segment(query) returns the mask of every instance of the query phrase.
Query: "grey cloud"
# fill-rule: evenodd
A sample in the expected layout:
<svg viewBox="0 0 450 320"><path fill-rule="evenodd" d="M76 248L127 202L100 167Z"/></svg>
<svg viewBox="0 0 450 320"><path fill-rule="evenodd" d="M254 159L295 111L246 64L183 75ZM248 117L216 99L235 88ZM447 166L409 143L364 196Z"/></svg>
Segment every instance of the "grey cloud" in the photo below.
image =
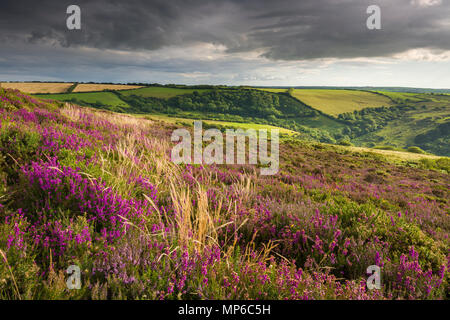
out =
<svg viewBox="0 0 450 320"><path fill-rule="evenodd" d="M172 45L183 46L198 42L206 42L225 45L229 53L265 49L264 57L277 60L296 60L332 57L337 58L368 57L390 55L414 48L450 49L450 24L442 24L450 18L450 4L444 2L439 5L420 7L413 5L410 0L389 1L385 0L376 1L382 9L382 31L371 31L366 28L366 8L374 1L348 0L312 0L308 1L292 0L271 1L259 0L213 1L191 0L158 0L154 1L134 0L123 1L115 0L39 1L7 0L1 2L0 19L0 41L6 43L22 39L32 45L42 42L55 46L76 48L80 46L107 49L140 50L153 50ZM82 9L82 31L68 31L65 26L66 7L76 2Z"/></svg>

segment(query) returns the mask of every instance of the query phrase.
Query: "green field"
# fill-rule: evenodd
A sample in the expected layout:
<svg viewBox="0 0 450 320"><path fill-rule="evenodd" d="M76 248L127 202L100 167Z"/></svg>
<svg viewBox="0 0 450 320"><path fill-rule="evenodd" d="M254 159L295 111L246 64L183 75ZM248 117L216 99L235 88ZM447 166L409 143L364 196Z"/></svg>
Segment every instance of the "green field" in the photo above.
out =
<svg viewBox="0 0 450 320"><path fill-rule="evenodd" d="M285 93L289 90L288 89L282 88L254 88L256 89L268 92L277 93Z"/></svg>
<svg viewBox="0 0 450 320"><path fill-rule="evenodd" d="M402 111L400 116L387 122L387 124L378 130L356 137L353 141L356 145L369 146L385 144L397 147L414 146L418 146L433 153L445 155L449 154L449 132L442 128L440 133L431 134L438 126L444 128L450 121L450 96L442 95L431 96L427 94L413 94L393 93L396 100L401 97L410 99L404 102L411 109ZM429 138L425 143L417 139L418 136L428 134ZM367 114L366 117L371 115Z"/></svg>
<svg viewBox="0 0 450 320"><path fill-rule="evenodd" d="M104 105L126 109L130 107L127 103L123 101L115 94L111 92L90 92L88 93L80 93L60 94L56 94L36 95L36 97L43 99L49 99L61 101L71 102L85 104L93 104Z"/></svg>
<svg viewBox="0 0 450 320"><path fill-rule="evenodd" d="M393 105L392 101L389 98L379 94L362 91L350 90L338 90L316 89L294 89L293 96L308 105L329 115L336 116L342 113L351 112L355 110L361 110L365 108L370 108Z"/></svg>
<svg viewBox="0 0 450 320"><path fill-rule="evenodd" d="M131 90L121 91L121 94L125 96L130 96L134 95L147 98L148 97L158 98L162 99L166 99L177 96L187 94L191 94L195 91L200 92L212 91L208 89L185 89L165 87L144 87L146 88L135 89Z"/></svg>
<svg viewBox="0 0 450 320"><path fill-rule="evenodd" d="M390 98L396 103L401 103L418 102L422 102L430 100L431 96L432 95L426 94L417 93L399 92L398 92L376 91L373 91Z"/></svg>

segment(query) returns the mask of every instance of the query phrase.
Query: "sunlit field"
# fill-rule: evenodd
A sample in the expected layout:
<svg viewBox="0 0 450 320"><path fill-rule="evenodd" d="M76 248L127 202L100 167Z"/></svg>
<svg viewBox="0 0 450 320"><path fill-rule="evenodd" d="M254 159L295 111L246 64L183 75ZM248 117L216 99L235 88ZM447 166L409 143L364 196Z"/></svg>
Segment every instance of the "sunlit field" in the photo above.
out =
<svg viewBox="0 0 450 320"><path fill-rule="evenodd" d="M134 89L141 88L141 86L129 85L106 84L105 84L77 84L77 85L73 90L72 92L90 92L94 91L113 90L129 90Z"/></svg>

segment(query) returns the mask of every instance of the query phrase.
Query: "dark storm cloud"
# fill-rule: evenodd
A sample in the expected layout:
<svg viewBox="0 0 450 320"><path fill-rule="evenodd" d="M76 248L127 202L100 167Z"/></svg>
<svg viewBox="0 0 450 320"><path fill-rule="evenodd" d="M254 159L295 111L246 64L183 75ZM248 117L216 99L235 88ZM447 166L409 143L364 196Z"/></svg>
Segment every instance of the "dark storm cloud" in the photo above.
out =
<svg viewBox="0 0 450 320"><path fill-rule="evenodd" d="M171 46L185 46L198 42L202 42L225 45L228 52L243 52L262 49L266 57L277 60L297 60L329 57L340 58L386 56L415 48L450 49L450 4L444 0L441 4L426 6L437 1L429 0L375 0L343 0L277 1L249 0L223 1L177 0L154 1L134 0L72 0L68 1L30 0L2 0L0 4L0 56L4 48L22 48L26 45L44 44L51 48L60 46L72 48L87 47L105 49L136 50L153 50ZM66 9L69 4L78 4L82 11L82 31L67 31L65 23ZM376 3L382 8L382 30L372 31L366 28L367 6ZM41 48L36 54L46 54Z"/></svg>

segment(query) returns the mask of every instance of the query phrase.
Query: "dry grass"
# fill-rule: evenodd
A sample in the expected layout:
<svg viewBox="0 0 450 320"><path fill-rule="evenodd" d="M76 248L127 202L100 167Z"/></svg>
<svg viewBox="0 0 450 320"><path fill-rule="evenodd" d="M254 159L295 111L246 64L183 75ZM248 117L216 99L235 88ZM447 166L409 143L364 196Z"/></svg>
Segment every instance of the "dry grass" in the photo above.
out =
<svg viewBox="0 0 450 320"><path fill-rule="evenodd" d="M90 92L94 91L113 90L122 90L135 89L142 88L142 86L128 85L124 85L104 84L78 84L73 91L74 92Z"/></svg>
<svg viewBox="0 0 450 320"><path fill-rule="evenodd" d="M369 148L359 147L345 147L352 151L357 152L369 152L373 153L380 154L389 158L391 158L399 160L406 160L406 161L410 160L433 159L438 159L443 157L433 155L419 154L417 153L405 152L390 150L373 149Z"/></svg>
<svg viewBox="0 0 450 320"><path fill-rule="evenodd" d="M32 94L41 93L63 93L67 91L74 83L34 83L30 82L10 83L2 82L4 83L0 83L0 87L10 89L16 89L26 93Z"/></svg>

